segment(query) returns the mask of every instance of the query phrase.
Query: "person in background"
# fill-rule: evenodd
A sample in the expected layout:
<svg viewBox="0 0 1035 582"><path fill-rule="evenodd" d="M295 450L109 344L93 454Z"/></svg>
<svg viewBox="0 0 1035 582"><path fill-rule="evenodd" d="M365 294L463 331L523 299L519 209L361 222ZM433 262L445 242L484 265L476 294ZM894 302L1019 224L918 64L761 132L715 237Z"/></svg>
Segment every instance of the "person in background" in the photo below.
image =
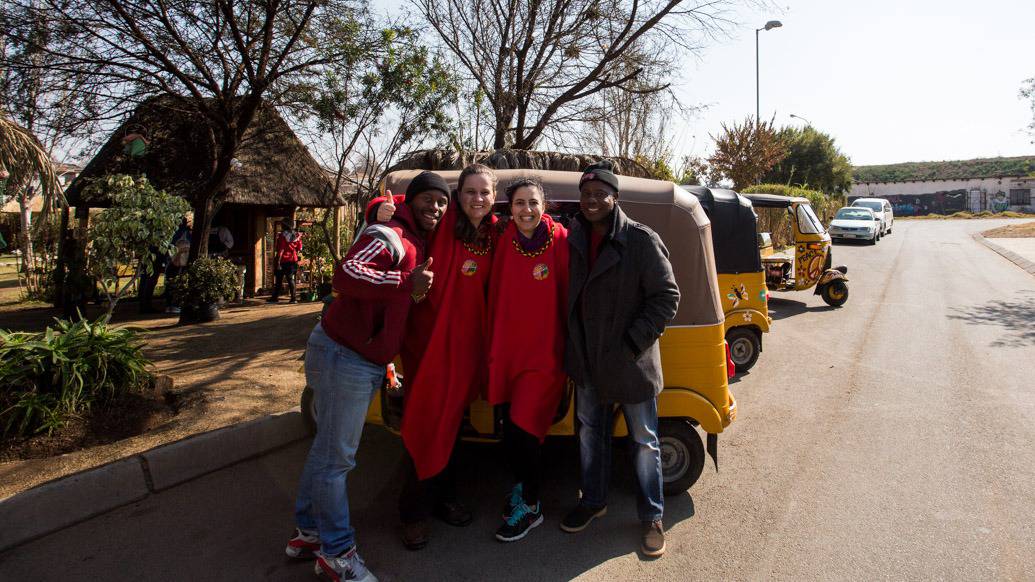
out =
<svg viewBox="0 0 1035 582"><path fill-rule="evenodd" d="M619 182L608 161L588 166L580 180L580 212L572 223L568 241L571 253L567 315L568 337L564 360L565 368L576 385L576 413L580 423L581 501L561 522L561 529L572 534L583 530L593 519L605 515L607 491L610 478L613 413L616 406L622 410L628 428L638 484L637 509L641 525L641 551L650 558L664 554L662 469L658 433L657 396L664 387L658 338L677 311L679 295L667 251L659 236L646 226L628 218L619 205Z"/></svg>
<svg viewBox="0 0 1035 582"><path fill-rule="evenodd" d="M146 270L143 259L141 260L137 269L139 277L139 313L144 314L162 313L153 304L154 293L159 277L165 269L169 259L168 255L157 246L151 246L149 250L152 262L150 271Z"/></svg>
<svg viewBox="0 0 1035 582"><path fill-rule="evenodd" d="M230 230L225 226L211 226L209 233L208 252L209 257L219 257L226 258L229 256L229 252L234 246L234 238Z"/></svg>
<svg viewBox="0 0 1035 582"><path fill-rule="evenodd" d="M191 228L187 218L183 217L178 228L173 235L171 241L174 250L166 269L164 294L166 305L165 313L174 314L180 313L180 307L176 305L173 290L173 286L177 278L187 268L191 242Z"/></svg>
<svg viewBox="0 0 1035 582"><path fill-rule="evenodd" d="M307 383L314 391L318 428L300 478L295 508L296 530L284 550L289 557L316 557L315 572L338 581L377 582L358 554L347 494L347 475L356 465L356 454L369 405L386 380L386 367L400 351L412 305L430 291L435 276L428 269L433 261L426 257L426 239L439 223L448 204L448 189L441 177L427 171L428 177L412 181L404 202L389 223L371 225L362 232L336 270L332 282L337 295L310 336L306 349L305 370Z"/></svg>
<svg viewBox="0 0 1035 582"><path fill-rule="evenodd" d="M298 263L302 246L302 232L295 230L295 221L289 218L281 221L282 229L277 238L275 250L275 282L272 296L267 300L272 303L278 302L284 280L286 280L288 286L290 297L289 303L297 303L295 278L298 268Z"/></svg>

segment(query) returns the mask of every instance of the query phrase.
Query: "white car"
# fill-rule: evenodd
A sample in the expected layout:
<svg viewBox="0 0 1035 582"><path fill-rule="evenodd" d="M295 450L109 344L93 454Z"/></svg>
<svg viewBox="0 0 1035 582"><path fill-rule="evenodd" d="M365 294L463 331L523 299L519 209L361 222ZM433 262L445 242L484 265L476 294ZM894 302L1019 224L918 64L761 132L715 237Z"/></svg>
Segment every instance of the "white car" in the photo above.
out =
<svg viewBox="0 0 1035 582"><path fill-rule="evenodd" d="M840 208L830 224L828 231L832 240L867 240L871 244L875 244L881 238L881 220L870 208L853 206Z"/></svg>
<svg viewBox="0 0 1035 582"><path fill-rule="evenodd" d="M894 217L892 206L888 200L881 198L859 198L852 203L851 206L869 208L880 218L882 227L881 236L891 233L893 227Z"/></svg>

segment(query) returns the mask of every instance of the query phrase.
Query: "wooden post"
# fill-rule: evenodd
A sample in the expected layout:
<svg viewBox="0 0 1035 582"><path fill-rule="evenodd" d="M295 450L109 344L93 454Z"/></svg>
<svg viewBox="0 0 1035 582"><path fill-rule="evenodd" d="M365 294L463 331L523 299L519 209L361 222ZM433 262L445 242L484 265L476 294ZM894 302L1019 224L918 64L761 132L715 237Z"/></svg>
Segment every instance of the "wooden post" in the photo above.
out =
<svg viewBox="0 0 1035 582"><path fill-rule="evenodd" d="M70 208L66 205L61 208L61 216L56 263L54 277L55 286L54 291L54 307L61 307L64 303L64 295L66 263L66 254L73 249L68 245L74 245L74 240L69 240L70 236L69 228L70 216Z"/></svg>
<svg viewBox="0 0 1035 582"><path fill-rule="evenodd" d="M334 257L341 257L341 228L343 208L342 206L335 206L328 210L333 211L332 236L332 240L334 252Z"/></svg>
<svg viewBox="0 0 1035 582"><path fill-rule="evenodd" d="M260 207L255 211L251 227L253 231L251 260L248 265L249 274L246 278L246 295L253 297L258 293L259 289L265 287L265 270L264 241L266 233L267 213L265 207Z"/></svg>

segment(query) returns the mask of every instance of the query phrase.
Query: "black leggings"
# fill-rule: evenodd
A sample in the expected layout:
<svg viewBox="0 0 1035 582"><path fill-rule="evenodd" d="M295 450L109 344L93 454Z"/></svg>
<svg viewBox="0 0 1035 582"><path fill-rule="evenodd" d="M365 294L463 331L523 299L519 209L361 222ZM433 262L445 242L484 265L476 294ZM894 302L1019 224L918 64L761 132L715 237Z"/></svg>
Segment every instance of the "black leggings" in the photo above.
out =
<svg viewBox="0 0 1035 582"><path fill-rule="evenodd" d="M413 523L428 519L432 508L440 503L457 501L455 466L456 444L453 453L443 471L427 479L419 480L414 463L408 452L404 450L405 475L403 488L400 494L398 506L401 522L406 523Z"/></svg>
<svg viewBox="0 0 1035 582"><path fill-rule="evenodd" d="M508 407L504 413L503 442L507 457L513 471L516 482L521 484L525 503L533 508L539 501L540 488L542 477L542 465L541 444L538 438L515 425L511 420Z"/></svg>
<svg viewBox="0 0 1035 582"><path fill-rule="evenodd" d="M273 298L278 298L281 293L283 279L286 279L291 299L295 299L296 295L296 290L295 275L298 267L297 263L291 262L282 262L279 269L276 270L275 277L275 282L273 294Z"/></svg>

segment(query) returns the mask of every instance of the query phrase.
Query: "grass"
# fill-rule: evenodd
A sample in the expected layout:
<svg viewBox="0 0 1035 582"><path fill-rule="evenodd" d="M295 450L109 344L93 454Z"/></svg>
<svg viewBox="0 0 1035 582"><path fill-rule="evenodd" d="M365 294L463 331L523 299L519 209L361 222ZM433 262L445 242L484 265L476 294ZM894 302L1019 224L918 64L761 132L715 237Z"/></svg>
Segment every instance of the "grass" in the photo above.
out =
<svg viewBox="0 0 1035 582"><path fill-rule="evenodd" d="M1013 224L983 232L982 235L988 238L1035 238L1035 221L1018 224Z"/></svg>

